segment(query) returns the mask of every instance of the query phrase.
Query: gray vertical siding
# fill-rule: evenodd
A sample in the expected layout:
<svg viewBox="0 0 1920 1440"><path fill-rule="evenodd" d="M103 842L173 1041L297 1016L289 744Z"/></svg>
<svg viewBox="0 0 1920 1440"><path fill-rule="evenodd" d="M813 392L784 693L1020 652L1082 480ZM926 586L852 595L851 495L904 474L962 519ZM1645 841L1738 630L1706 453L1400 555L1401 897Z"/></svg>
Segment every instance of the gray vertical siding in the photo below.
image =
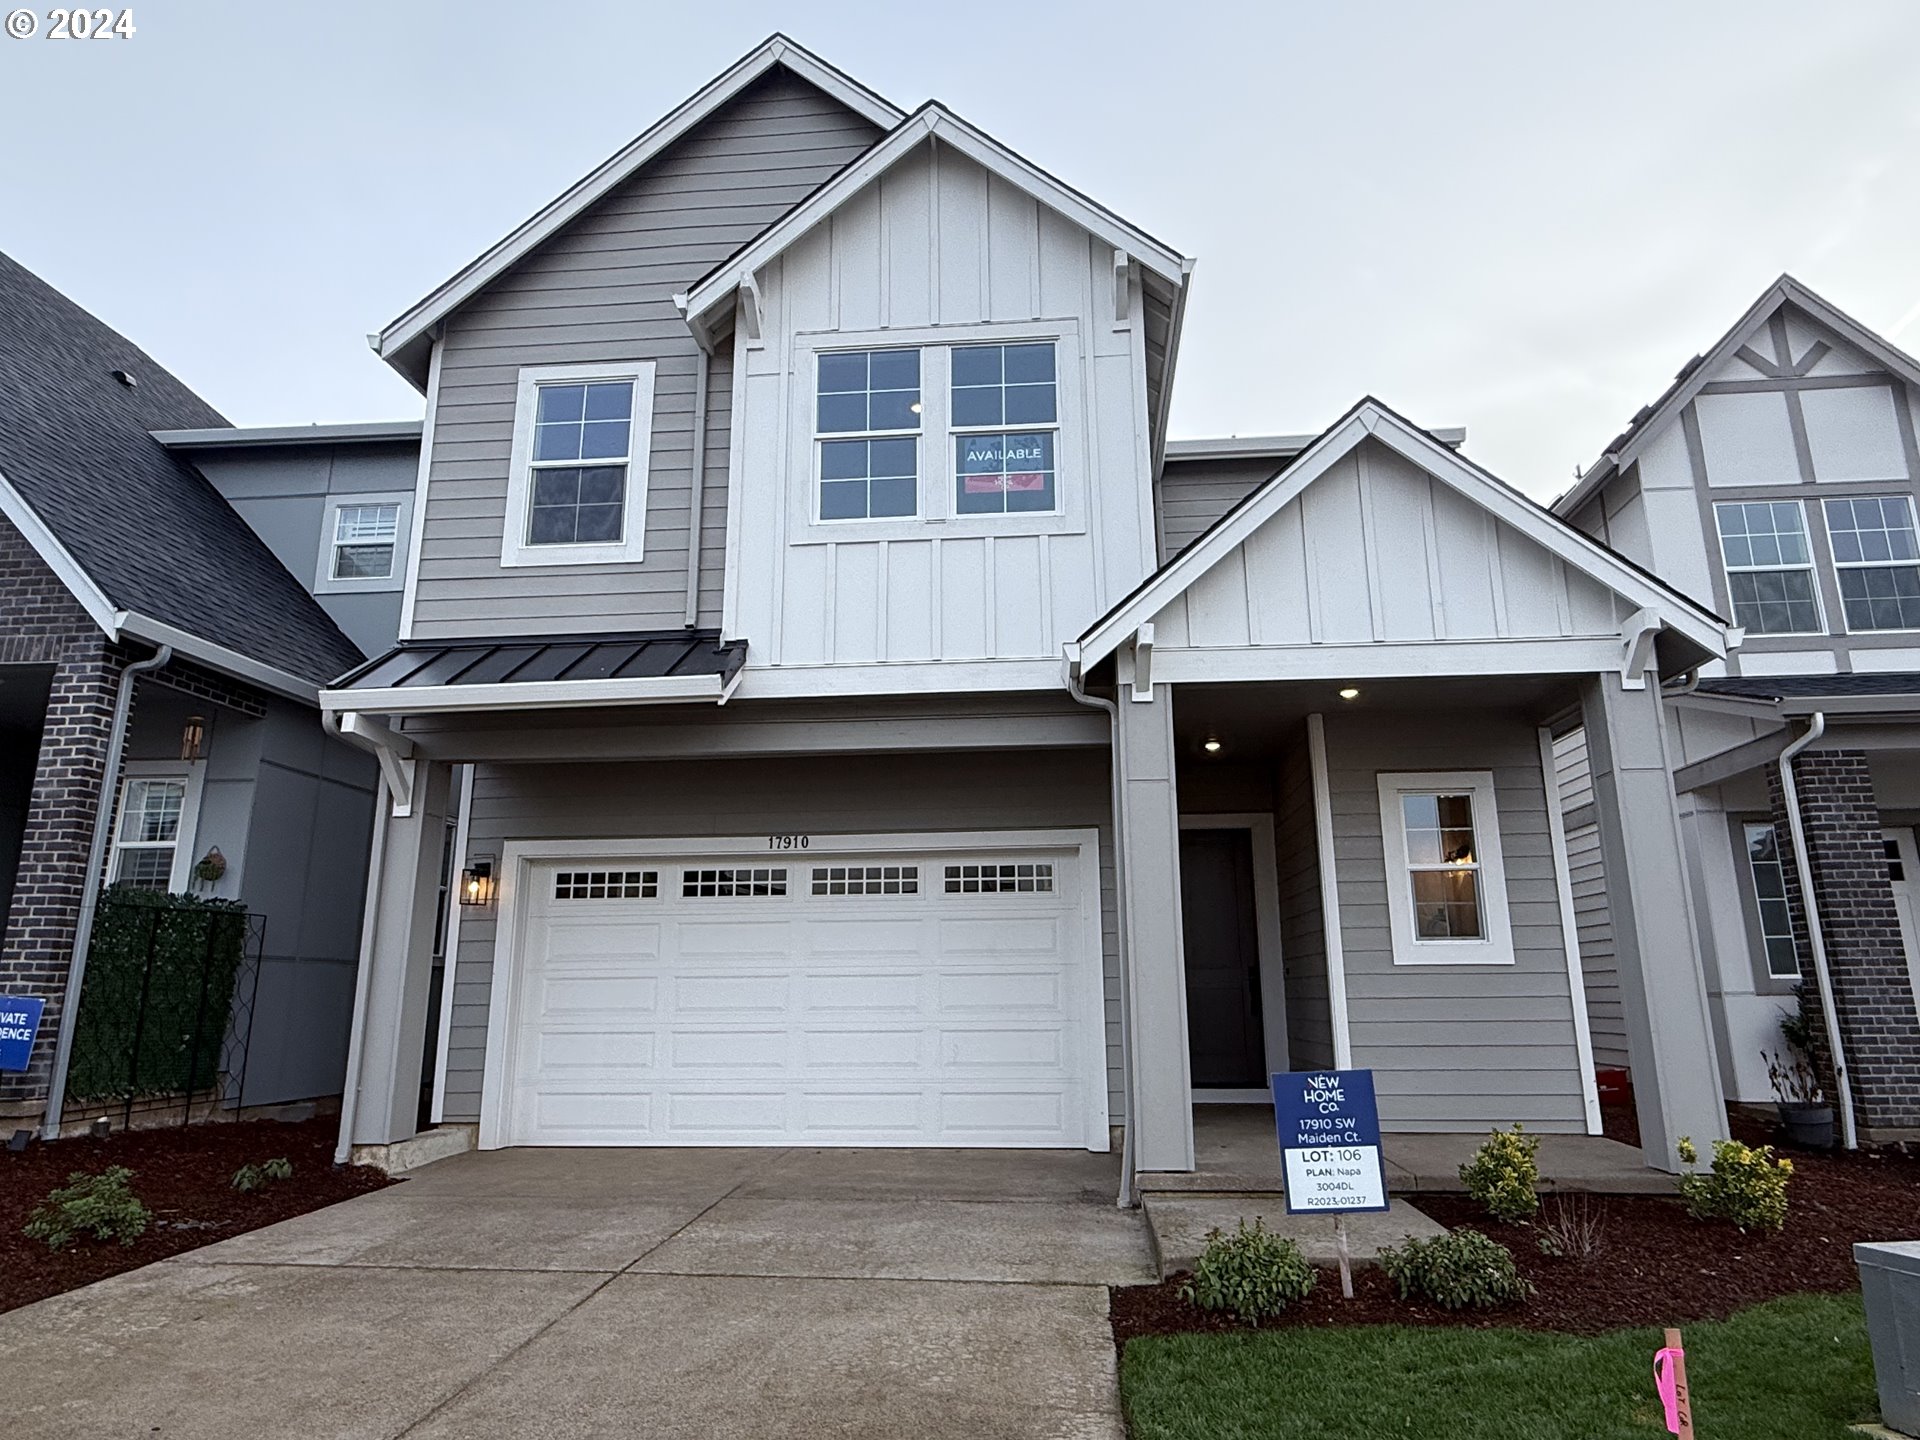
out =
<svg viewBox="0 0 1920 1440"><path fill-rule="evenodd" d="M1584 1131L1584 1110L1547 809L1550 802L1533 725L1520 717L1484 714L1356 715L1329 718L1327 737L1353 1063L1375 1069L1384 1123L1400 1130L1460 1130L1521 1121L1541 1130ZM1380 771L1489 770L1493 773L1516 959L1513 965L1394 965L1377 778Z"/></svg>
<svg viewBox="0 0 1920 1440"><path fill-rule="evenodd" d="M871 755L652 763L482 765L476 773L468 853L499 855L506 840L713 837L767 832L860 833L1099 827L1109 1086L1113 1124L1122 1114L1116 929L1106 752L1073 750L1042 753ZM474 912L462 917L449 1051L445 1117L450 1121L478 1120L495 945L493 917Z"/></svg>
<svg viewBox="0 0 1920 1440"><path fill-rule="evenodd" d="M416 637L441 638L477 633L616 630L678 626L683 620L685 573L693 522L689 505L696 347L671 300L871 144L877 128L780 68L751 86L456 313L441 344L440 379L414 624ZM651 358L657 362L644 561L636 564L502 569L499 562L518 369L527 366ZM714 365L707 442L707 491L701 524L703 622L718 623L731 366Z"/></svg>
<svg viewBox="0 0 1920 1440"><path fill-rule="evenodd" d="M1309 752L1304 730L1297 732L1280 766L1280 797L1276 812L1276 841L1283 959L1286 984L1289 1067L1296 1070L1334 1065L1319 852Z"/></svg>
<svg viewBox="0 0 1920 1440"><path fill-rule="evenodd" d="M1160 555L1163 563L1179 553L1230 509L1281 469L1283 461L1266 458L1166 462L1156 491L1156 509L1160 532Z"/></svg>

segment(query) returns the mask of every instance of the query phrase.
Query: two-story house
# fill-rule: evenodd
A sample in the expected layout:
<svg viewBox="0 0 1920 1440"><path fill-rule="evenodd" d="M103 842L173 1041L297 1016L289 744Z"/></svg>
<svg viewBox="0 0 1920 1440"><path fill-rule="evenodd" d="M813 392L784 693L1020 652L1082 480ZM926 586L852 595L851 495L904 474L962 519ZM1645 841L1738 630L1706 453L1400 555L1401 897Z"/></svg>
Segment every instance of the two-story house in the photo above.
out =
<svg viewBox="0 0 1920 1440"><path fill-rule="evenodd" d="M1707 604L1745 631L1742 645L1669 695L1671 742L1723 1080L1730 1098L1754 1102L1772 1098L1766 1055L1782 1055L1781 1014L1804 1008L1835 1088L1849 1138L1920 1137L1920 960L1912 888L1920 879L1914 827L1920 814L1920 534L1916 527L1920 364L1789 277L1783 277L1651 404L1554 507L1556 513ZM1614 984L1606 904L1612 875L1594 846L1578 735L1562 744L1569 827L1584 857L1581 904L1596 1053L1603 1064L1628 1066L1621 992Z"/></svg>
<svg viewBox="0 0 1920 1440"><path fill-rule="evenodd" d="M397 632L418 427L316 427L285 431L237 430L148 355L10 259L0 255L0 709L0 993L43 999L46 1007L25 1069L0 1074L0 1118L56 1131L106 1107L100 1093L68 1083L90 938L103 889L123 887L243 900L254 918L250 955L233 991L157 1017L152 986L97 997L126 1023L118 1031L96 1014L106 1048L86 1069L117 1098L127 1088L151 1115L184 1097L120 1064L135 1048L132 1026L188 1026L225 1015L216 1088L223 1103L251 1106L337 1095L344 1070L377 769L363 753L321 731L316 695L331 676L390 645Z"/></svg>
<svg viewBox="0 0 1920 1440"><path fill-rule="evenodd" d="M427 401L398 646L322 693L329 723L379 757L383 783L341 1146L375 1153L416 1133L413 1095L430 1071L436 1121L476 1128L480 1145L1123 1146L1129 1172L1192 1169L1195 1104L1258 1095L1270 1070L1370 1065L1390 1130L1599 1129L1570 874L1554 786L1553 737L1585 723L1622 977L1644 1022L1630 1036L1649 1164L1672 1167L1674 1137L1724 1134L1721 1088L1696 956L1659 683L1724 657L1727 627L1707 608L1526 499L1437 437L1370 398L1303 440L1169 448L1166 422L1193 262L935 102L908 113L780 36L756 49L377 335L374 346ZM453 821L462 878L436 1062L425 1045L441 831Z"/></svg>

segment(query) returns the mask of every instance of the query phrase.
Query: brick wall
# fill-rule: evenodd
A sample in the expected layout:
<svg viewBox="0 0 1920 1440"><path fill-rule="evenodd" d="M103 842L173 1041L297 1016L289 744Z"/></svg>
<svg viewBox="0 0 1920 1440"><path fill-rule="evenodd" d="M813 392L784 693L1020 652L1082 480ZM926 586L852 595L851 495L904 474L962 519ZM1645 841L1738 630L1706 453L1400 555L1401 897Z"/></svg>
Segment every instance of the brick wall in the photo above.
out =
<svg viewBox="0 0 1920 1440"><path fill-rule="evenodd" d="M1857 1124L1866 1138L1920 1131L1920 1022L1892 890L1867 754L1856 750L1819 750L1802 753L1793 766L1843 1044L1846 1048ZM1799 896L1797 870L1777 770L1769 768L1769 782L1780 853L1787 872L1789 900L1809 994L1818 1065L1830 1077L1823 1022L1813 995L1811 953Z"/></svg>

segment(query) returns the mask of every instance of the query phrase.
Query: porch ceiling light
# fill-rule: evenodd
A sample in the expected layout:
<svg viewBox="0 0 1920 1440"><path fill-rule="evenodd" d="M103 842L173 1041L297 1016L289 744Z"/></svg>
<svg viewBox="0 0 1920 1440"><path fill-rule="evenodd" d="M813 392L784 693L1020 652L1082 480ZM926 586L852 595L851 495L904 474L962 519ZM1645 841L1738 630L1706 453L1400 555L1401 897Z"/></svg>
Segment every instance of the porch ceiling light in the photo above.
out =
<svg viewBox="0 0 1920 1440"><path fill-rule="evenodd" d="M1223 747L1222 743L1217 736L1210 734L1203 743L1203 748L1207 754L1214 755L1220 753Z"/></svg>
<svg viewBox="0 0 1920 1440"><path fill-rule="evenodd" d="M1360 692L1357 687L1348 686L1341 689L1338 693L1341 699L1350 701L1359 697Z"/></svg>
<svg viewBox="0 0 1920 1440"><path fill-rule="evenodd" d="M460 873L460 902L463 906L484 907L492 904L495 893L495 877L491 860L475 860Z"/></svg>

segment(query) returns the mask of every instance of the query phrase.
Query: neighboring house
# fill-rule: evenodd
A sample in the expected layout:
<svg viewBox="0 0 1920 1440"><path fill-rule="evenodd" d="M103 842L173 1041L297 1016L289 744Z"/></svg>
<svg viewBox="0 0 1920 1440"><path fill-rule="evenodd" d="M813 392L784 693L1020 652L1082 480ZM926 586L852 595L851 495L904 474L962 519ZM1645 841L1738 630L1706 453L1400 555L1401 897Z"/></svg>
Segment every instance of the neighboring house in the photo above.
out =
<svg viewBox="0 0 1920 1440"><path fill-rule="evenodd" d="M237 898L265 920L243 1072L247 1105L330 1095L340 1091L376 779L368 758L320 729L317 688L363 657L342 626L375 652L394 636L406 555L404 523L343 554L355 574L390 568L382 616L348 608L365 597L309 593L326 585L320 509L346 514L329 496L369 488L354 438L340 436L328 467L307 467L318 432L239 432L143 352L3 255L0 259L0 746L0 993L45 996L48 1009L27 1071L0 1075L0 1118L45 1119L75 959L101 883ZM195 884L194 864L216 848L228 863L217 884ZM90 875L89 852L98 828L101 868ZM307 478L268 481L276 463ZM377 483L394 489L390 464Z"/></svg>
<svg viewBox="0 0 1920 1440"><path fill-rule="evenodd" d="M1553 739L1585 724L1622 988L1648 1164L1674 1167L1673 1139L1725 1134L1720 1078L1695 948L1659 685L1726 654L1725 622L1370 399L1309 440L1170 448L1164 435L1192 262L935 103L907 114L779 36L754 51L375 337L378 352L423 391L428 408L398 646L322 692L332 723L379 757L384 786L342 1142L377 1150L416 1133L415 1094L431 1076L434 1120L477 1125L480 1144L1123 1145L1132 1170L1192 1169L1195 1102L1255 1097L1271 1069L1372 1066L1388 1129L1598 1131L1569 858L1554 790ZM437 1064L425 1042L447 823L463 870Z"/></svg>
<svg viewBox="0 0 1920 1440"><path fill-rule="evenodd" d="M1752 1102L1773 1098L1763 1053L1783 1050L1778 1024L1803 980L1813 985L1807 1013L1827 1049L1829 1012L1838 1037L1858 1131L1866 1139L1920 1138L1920 945L1916 938L1914 887L1920 880L1914 827L1920 820L1920 447L1920 364L1789 277L1781 278L1612 443L1554 511L1743 627L1740 649L1669 699L1670 739L1722 1072L1729 1097ZM1604 1061L1625 1065L1622 997L1612 982L1609 874L1589 841L1580 902L1597 1052ZM1577 848L1586 825L1584 761L1578 736L1563 743L1563 794ZM1779 759L1791 743L1798 808L1786 804ZM1801 883L1800 844L1810 872L1812 905Z"/></svg>

